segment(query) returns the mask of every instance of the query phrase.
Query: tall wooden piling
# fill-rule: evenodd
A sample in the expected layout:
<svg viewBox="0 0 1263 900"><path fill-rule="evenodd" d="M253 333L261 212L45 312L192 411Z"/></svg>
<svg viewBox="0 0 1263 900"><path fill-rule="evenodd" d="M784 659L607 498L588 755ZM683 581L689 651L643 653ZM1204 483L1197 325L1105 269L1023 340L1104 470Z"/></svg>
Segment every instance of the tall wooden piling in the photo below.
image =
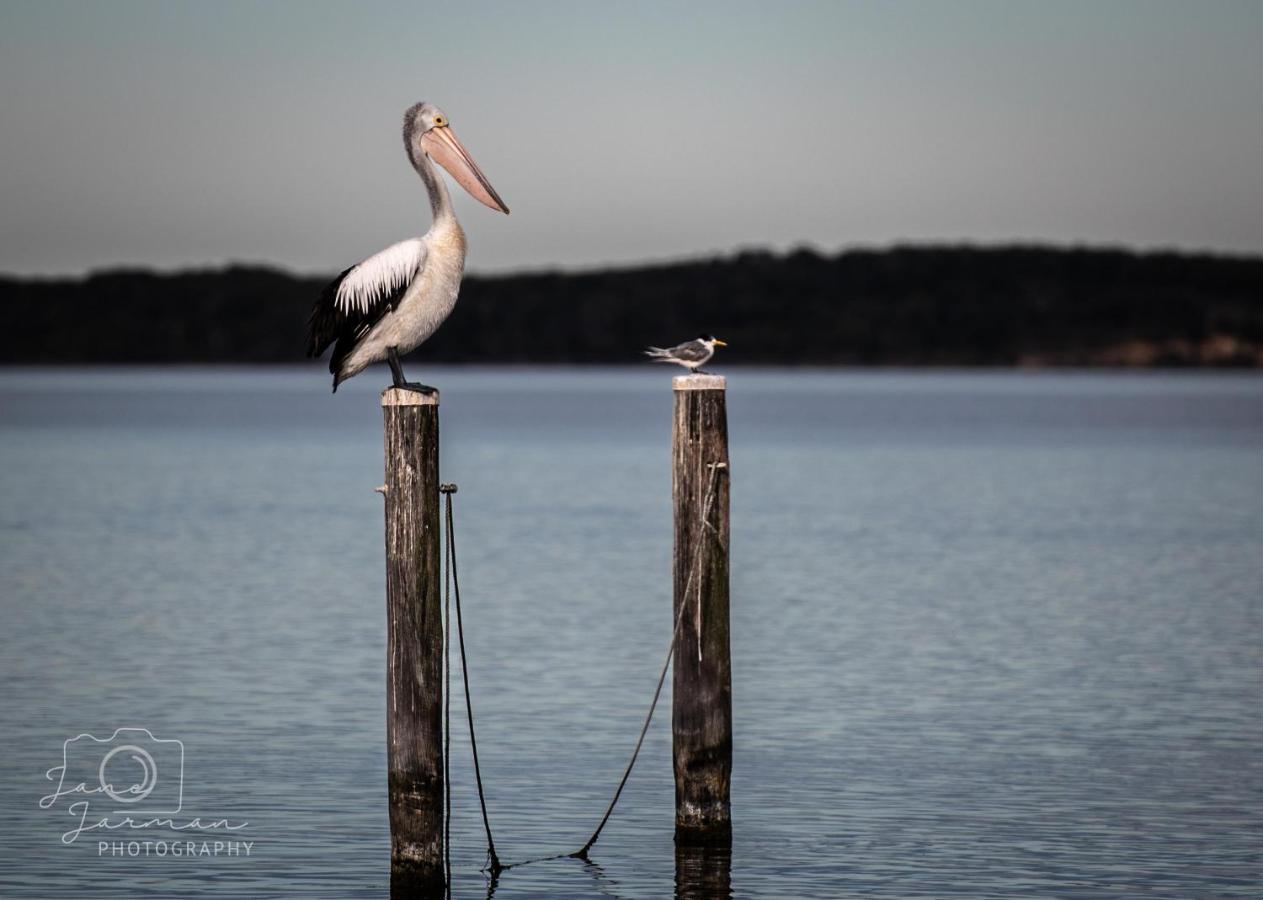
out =
<svg viewBox="0 0 1263 900"><path fill-rule="evenodd" d="M391 388L382 393L385 455L385 522L387 614L387 729L389 812L392 852L392 881L443 885L443 852L442 687L441 674L443 637L440 596L438 396Z"/></svg>
<svg viewBox="0 0 1263 900"><path fill-rule="evenodd" d="M681 846L725 846L731 843L730 782L732 753L731 674L729 615L729 480L725 377L690 374L674 378L675 410L673 433L674 564L674 613L677 626L673 664L673 748L676 803L675 841Z"/></svg>

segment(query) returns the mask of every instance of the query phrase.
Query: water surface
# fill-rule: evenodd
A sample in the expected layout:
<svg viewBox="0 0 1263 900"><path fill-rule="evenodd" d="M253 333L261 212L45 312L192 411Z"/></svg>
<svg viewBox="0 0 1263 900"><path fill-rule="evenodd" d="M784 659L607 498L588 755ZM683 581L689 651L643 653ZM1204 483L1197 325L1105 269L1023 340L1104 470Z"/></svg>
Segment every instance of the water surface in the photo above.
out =
<svg viewBox="0 0 1263 900"><path fill-rule="evenodd" d="M730 886L735 897L1249 896L1263 880L1263 380L1254 375L738 372L731 373L734 750L732 861L675 857L669 716L658 718L622 802L587 867L567 859L508 872L495 897L658 897L707 895ZM331 395L316 369L2 371L0 379L0 651L6 750L0 757L0 893L7 897L384 897L388 890L385 752L380 410L369 375ZM442 389L442 478L455 482L471 672L492 820L501 854L509 860L577 848L597 821L630 750L670 634L670 379L662 370L451 370L427 373ZM184 811L248 822L249 858L100 858L91 837L63 846L66 809L37 807L67 737L138 725L184 742ZM486 897L482 835L465 740L454 741L456 897Z"/></svg>

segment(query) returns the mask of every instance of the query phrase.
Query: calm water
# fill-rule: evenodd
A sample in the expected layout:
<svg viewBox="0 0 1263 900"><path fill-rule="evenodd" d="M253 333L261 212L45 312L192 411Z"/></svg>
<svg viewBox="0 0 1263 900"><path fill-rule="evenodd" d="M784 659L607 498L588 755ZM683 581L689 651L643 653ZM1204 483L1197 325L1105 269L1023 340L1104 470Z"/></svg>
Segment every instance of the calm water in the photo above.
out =
<svg viewBox="0 0 1263 900"><path fill-rule="evenodd" d="M505 873L495 897L667 897L730 888L735 897L1259 896L1263 866L1263 382L1255 375L834 374L737 372L731 376L735 842L730 862L674 857L669 715L656 721L637 771L589 866L567 859ZM389 889L384 734L384 646L380 418L373 381L362 376L333 398L316 369L0 372L0 644L5 750L0 755L0 893L7 897L384 897ZM493 825L505 859L574 849L595 824L631 747L670 633L669 379L663 371L431 371L443 390L443 478L455 481L473 684ZM253 841L250 857L98 857L97 833L63 845L68 800L40 809L67 738L132 726L184 742L183 815L249 823L230 839ZM466 744L460 731L454 747L456 897L484 897L483 843Z"/></svg>

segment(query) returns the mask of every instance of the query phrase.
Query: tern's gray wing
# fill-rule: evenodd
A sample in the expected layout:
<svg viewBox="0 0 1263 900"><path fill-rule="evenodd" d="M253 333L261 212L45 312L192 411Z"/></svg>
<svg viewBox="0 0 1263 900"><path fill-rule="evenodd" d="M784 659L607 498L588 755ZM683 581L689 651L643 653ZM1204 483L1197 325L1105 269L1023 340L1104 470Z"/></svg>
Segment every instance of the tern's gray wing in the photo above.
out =
<svg viewBox="0 0 1263 900"><path fill-rule="evenodd" d="M711 351L701 340L694 340L677 345L668 351L672 357L687 362L704 362L709 356Z"/></svg>

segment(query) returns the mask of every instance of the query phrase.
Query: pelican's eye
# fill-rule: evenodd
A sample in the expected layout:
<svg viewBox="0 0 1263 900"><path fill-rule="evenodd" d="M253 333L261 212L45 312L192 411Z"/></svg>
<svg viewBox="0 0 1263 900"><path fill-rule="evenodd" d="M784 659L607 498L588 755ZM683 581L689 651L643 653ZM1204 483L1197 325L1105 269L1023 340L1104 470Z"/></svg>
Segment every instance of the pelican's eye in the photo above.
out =
<svg viewBox="0 0 1263 900"><path fill-rule="evenodd" d="M443 116L439 115L440 116L435 116L433 121L434 127L441 127L447 124L446 120Z"/></svg>

